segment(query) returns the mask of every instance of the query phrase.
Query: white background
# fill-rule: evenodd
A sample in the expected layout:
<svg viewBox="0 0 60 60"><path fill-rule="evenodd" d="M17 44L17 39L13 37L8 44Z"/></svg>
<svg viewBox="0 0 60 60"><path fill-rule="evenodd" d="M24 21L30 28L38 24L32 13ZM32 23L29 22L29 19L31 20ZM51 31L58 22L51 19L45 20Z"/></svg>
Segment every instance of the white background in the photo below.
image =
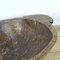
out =
<svg viewBox="0 0 60 60"><path fill-rule="evenodd" d="M54 20L54 25L60 25L60 0L0 0L0 20L11 18L24 16L25 15L39 14L43 14L51 16Z"/></svg>

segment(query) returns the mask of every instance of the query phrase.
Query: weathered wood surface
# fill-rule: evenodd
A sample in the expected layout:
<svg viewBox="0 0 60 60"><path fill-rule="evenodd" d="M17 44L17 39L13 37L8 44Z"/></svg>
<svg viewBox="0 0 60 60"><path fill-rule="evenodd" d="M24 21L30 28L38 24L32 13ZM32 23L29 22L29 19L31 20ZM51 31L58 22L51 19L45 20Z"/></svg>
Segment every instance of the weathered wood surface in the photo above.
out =
<svg viewBox="0 0 60 60"><path fill-rule="evenodd" d="M51 52L47 52L49 53L47 54L43 57L38 59L41 60L60 60L60 26L55 26L55 27L57 31L57 36L58 36L56 44L54 46L50 51Z"/></svg>

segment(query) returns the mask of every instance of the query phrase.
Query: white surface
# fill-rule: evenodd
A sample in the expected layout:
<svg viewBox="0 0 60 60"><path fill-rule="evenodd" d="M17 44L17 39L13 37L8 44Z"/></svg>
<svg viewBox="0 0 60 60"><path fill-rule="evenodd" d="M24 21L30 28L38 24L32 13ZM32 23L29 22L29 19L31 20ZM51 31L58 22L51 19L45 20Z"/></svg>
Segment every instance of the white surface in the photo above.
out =
<svg viewBox="0 0 60 60"><path fill-rule="evenodd" d="M60 0L0 0L0 20L11 18L24 16L25 15L39 14L45 14L51 16L54 20L54 24L59 24L60 26Z"/></svg>

